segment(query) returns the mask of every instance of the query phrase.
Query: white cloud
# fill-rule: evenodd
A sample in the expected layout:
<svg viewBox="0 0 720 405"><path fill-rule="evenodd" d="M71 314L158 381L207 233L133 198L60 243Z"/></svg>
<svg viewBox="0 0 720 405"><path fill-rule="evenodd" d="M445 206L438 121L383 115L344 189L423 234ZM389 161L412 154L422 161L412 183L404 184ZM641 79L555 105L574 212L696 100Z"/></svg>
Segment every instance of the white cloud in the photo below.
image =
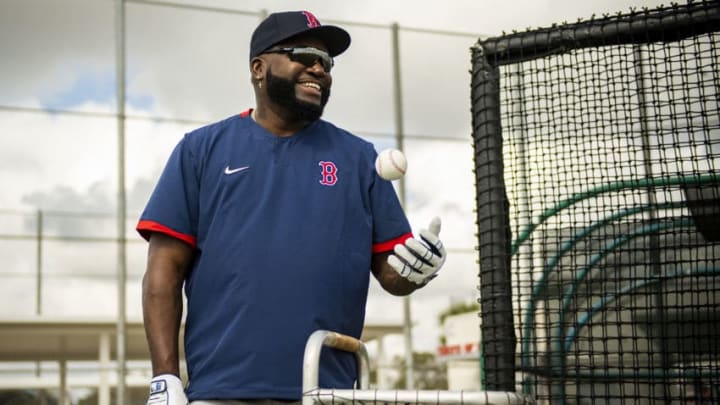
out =
<svg viewBox="0 0 720 405"><path fill-rule="evenodd" d="M3 91L0 95L0 103L14 105L20 104L34 106L40 94L51 94L64 88L74 79L74 72L78 69L98 71L113 71L113 19L111 2L87 2L67 1L61 2L41 1L4 0L0 6L0 49L3 55L3 61L0 65L0 74Z"/></svg>

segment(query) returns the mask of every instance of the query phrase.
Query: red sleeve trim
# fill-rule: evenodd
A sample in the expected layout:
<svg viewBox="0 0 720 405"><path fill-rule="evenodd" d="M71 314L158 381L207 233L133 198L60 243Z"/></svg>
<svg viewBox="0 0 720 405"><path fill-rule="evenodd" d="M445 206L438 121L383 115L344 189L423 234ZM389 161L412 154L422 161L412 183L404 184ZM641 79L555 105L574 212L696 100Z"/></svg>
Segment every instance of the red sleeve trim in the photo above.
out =
<svg viewBox="0 0 720 405"><path fill-rule="evenodd" d="M189 244L195 249L197 243L195 237L175 231L159 223L153 221L141 220L135 228L144 239L149 240L151 233L155 232L159 232L173 237L183 241Z"/></svg>
<svg viewBox="0 0 720 405"><path fill-rule="evenodd" d="M374 244L372 249L372 253L381 253L393 250L394 246L397 244L401 244L405 242L405 241L413 236L412 233L407 233L397 238L384 242Z"/></svg>

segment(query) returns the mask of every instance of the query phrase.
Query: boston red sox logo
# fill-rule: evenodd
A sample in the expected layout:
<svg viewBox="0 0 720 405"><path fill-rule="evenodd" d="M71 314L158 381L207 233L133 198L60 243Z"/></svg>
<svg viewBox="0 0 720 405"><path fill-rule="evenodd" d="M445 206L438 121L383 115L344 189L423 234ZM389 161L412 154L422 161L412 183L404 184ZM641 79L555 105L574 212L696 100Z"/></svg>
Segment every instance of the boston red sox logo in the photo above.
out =
<svg viewBox="0 0 720 405"><path fill-rule="evenodd" d="M322 26L321 25L319 21L311 12L307 11L303 11L302 13L306 16L308 24L306 25L310 28L314 28Z"/></svg>
<svg viewBox="0 0 720 405"><path fill-rule="evenodd" d="M321 161L318 163L322 170L320 184L327 186L334 186L338 180L337 173L338 171L336 166L333 162L327 161Z"/></svg>

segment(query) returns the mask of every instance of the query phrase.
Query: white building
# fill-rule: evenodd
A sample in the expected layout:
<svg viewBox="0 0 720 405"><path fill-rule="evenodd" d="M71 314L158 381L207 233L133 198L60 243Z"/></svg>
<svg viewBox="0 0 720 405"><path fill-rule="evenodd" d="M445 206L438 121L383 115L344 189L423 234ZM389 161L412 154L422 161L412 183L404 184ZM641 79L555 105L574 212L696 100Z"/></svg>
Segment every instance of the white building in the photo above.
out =
<svg viewBox="0 0 720 405"><path fill-rule="evenodd" d="M448 316L444 321L443 326L446 343L438 348L438 359L447 362L448 390L480 390L481 383L480 376L480 325L478 311Z"/></svg>

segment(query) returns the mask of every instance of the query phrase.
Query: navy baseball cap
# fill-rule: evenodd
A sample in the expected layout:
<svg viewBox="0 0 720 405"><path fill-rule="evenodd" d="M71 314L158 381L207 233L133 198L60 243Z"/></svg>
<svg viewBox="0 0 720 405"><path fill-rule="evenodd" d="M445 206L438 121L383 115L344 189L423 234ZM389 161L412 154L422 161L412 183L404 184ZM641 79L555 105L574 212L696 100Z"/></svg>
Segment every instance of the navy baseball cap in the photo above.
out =
<svg viewBox="0 0 720 405"><path fill-rule="evenodd" d="M250 59L259 55L281 42L300 35L308 35L318 39L324 43L330 56L334 57L342 53L349 47L351 40L350 35L342 28L329 25L321 25L318 19L311 13L307 11L291 11L285 12L272 13L260 23L253 33L250 46Z"/></svg>

